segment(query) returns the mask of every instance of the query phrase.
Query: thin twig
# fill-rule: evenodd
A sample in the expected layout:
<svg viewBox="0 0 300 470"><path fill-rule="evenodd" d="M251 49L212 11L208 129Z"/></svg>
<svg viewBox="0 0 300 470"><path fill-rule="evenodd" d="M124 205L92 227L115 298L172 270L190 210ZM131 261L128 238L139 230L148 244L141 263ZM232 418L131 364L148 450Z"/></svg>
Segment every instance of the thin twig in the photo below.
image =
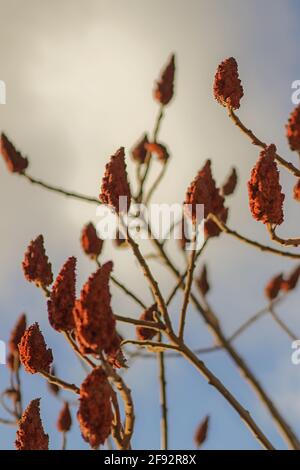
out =
<svg viewBox="0 0 300 470"><path fill-rule="evenodd" d="M271 316L273 319L284 332L293 340L298 340L299 338L299 336L295 335L288 327L280 318L276 313L274 310L274 307L270 306L269 308L269 312Z"/></svg>
<svg viewBox="0 0 300 470"><path fill-rule="evenodd" d="M127 344L136 345L142 347L146 347L150 350L156 352L168 350L174 350L178 351L178 347L172 344L169 344L147 340L138 340L128 339L121 342L122 346L124 346Z"/></svg>
<svg viewBox="0 0 300 470"><path fill-rule="evenodd" d="M187 360L193 364L206 379L208 383L217 389L222 396L226 399L239 415L246 426L250 429L257 440L259 441L263 448L270 450L274 450L273 446L251 416L248 410L246 410L223 384L207 367L191 350L174 335L169 333L168 336L173 342L174 346ZM139 345L143 346L142 341Z"/></svg>
<svg viewBox="0 0 300 470"><path fill-rule="evenodd" d="M66 382L51 374L41 370L38 373L51 383L52 383L64 389L72 392L76 394L79 394L80 390L75 384L71 384Z"/></svg>
<svg viewBox="0 0 300 470"><path fill-rule="evenodd" d="M96 366L96 364L80 351L80 350L76 343L72 338L69 332L65 331L63 333L67 341L80 359L90 366L90 367L95 368Z"/></svg>
<svg viewBox="0 0 300 470"><path fill-rule="evenodd" d="M28 174L26 173L22 173L20 174L24 177L31 183L39 186L50 191L61 194L65 196L77 199L83 201L100 205L102 203L96 198L85 195L75 192L71 191L55 186L49 184L41 180L32 177Z"/></svg>
<svg viewBox="0 0 300 470"><path fill-rule="evenodd" d="M168 450L168 417L167 396L167 392L165 362L165 353L162 351L157 353L158 366L159 376L160 394L161 414L161 450ZM161 334L159 334L159 341L161 341Z"/></svg>
<svg viewBox="0 0 300 470"><path fill-rule="evenodd" d="M130 317L126 317L115 314L114 313L115 320L131 324L136 326L140 326L156 330L157 331L161 331L165 329L165 327L163 323L159 321L154 321L156 322L151 321L147 321L138 319L135 319Z"/></svg>
<svg viewBox="0 0 300 470"><path fill-rule="evenodd" d="M181 351L182 355L197 368L201 374L205 377L209 384L216 388L220 393L230 404L236 411L239 415L241 419L244 423L252 432L255 437L260 443L262 447L268 450L274 450L273 446L263 432L250 415L249 411L245 409L224 385L190 349L185 345L183 345Z"/></svg>
<svg viewBox="0 0 300 470"><path fill-rule="evenodd" d="M254 145L258 146L264 149L267 147L267 144L259 139L253 132L244 125L231 107L229 107L228 112L229 116L237 127L247 136L248 136L251 141ZM295 176L300 178L300 170L293 165L292 163L287 161L276 152L275 158L278 163L285 168Z"/></svg>
<svg viewBox="0 0 300 470"><path fill-rule="evenodd" d="M213 214L209 214L209 218L213 220L216 225L224 232L247 244L259 249L264 252L268 252L276 255L290 258L295 259L300 259L300 254L293 253L281 251L265 245L263 245L240 234L234 230L231 229L225 224L216 216Z"/></svg>
<svg viewBox="0 0 300 470"><path fill-rule="evenodd" d="M147 178L148 175L150 170L152 159L151 153L148 150L145 160L146 167L143 176L140 176L139 181L140 184L139 189L137 195L134 199L138 202L141 202L143 198L144 188ZM158 113L155 123L152 140L155 142L157 141L158 135L163 117L164 115L164 108L165 107L161 106Z"/></svg>
<svg viewBox="0 0 300 470"><path fill-rule="evenodd" d="M123 432L122 449L124 450L129 449L132 436L134 428L135 418L134 410L134 406L131 394L131 391L120 376L108 362L104 358L103 354L100 354L101 361L108 377L110 377L120 394L124 403L125 415L124 434Z"/></svg>
<svg viewBox="0 0 300 470"><path fill-rule="evenodd" d="M150 201L153 195L163 178L166 172L167 168L167 164L168 160L164 161L166 162L162 162L162 167L157 177L153 183L153 184L149 190L149 191L145 199L145 205L149 204Z"/></svg>
<svg viewBox="0 0 300 470"><path fill-rule="evenodd" d="M134 241L125 227L126 233L126 237L128 242L131 247L133 252L141 267L143 271L144 275L148 281L159 310L161 314L165 324L168 329L172 330L171 322L169 316L165 302L159 288L158 284L153 275L148 265L140 251L138 244Z"/></svg>
<svg viewBox="0 0 300 470"><path fill-rule="evenodd" d="M270 235L271 240L283 246L291 246L296 247L300 245L300 238L292 238L284 239L278 236L275 231L275 227L268 225L267 228Z"/></svg>
<svg viewBox="0 0 300 470"><path fill-rule="evenodd" d="M181 341L183 340L185 323L187 309L190 297L190 295L193 279L193 275L195 267L196 249L195 244L196 246L197 232L197 228L198 227L194 226L194 236L192 242L192 248L190 254L188 267L187 272L187 278L184 291L184 298L180 316L179 333L179 338Z"/></svg>

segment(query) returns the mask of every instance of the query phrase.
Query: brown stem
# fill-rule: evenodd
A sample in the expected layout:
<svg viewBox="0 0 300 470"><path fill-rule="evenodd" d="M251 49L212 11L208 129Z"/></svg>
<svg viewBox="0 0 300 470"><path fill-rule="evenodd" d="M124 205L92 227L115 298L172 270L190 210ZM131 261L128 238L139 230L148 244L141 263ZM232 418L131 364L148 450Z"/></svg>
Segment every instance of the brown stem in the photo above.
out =
<svg viewBox="0 0 300 470"><path fill-rule="evenodd" d="M169 316L165 302L159 288L158 284L153 275L148 265L140 251L138 244L134 241L128 232L125 227L127 240L132 249L133 252L141 267L143 271L144 275L148 281L154 297L165 324L168 329L172 330L172 328Z"/></svg>
<svg viewBox="0 0 300 470"><path fill-rule="evenodd" d="M126 317L118 315L115 314L114 316L116 320L138 326L140 326L156 330L157 331L161 331L165 329L165 327L163 323L159 321L154 321L156 322L151 321L147 321L138 319L135 319L130 317Z"/></svg>
<svg viewBox="0 0 300 470"><path fill-rule="evenodd" d="M80 351L80 350L76 343L72 338L69 332L65 331L63 333L66 339L72 348L79 358L91 367L94 368L96 367L96 364Z"/></svg>
<svg viewBox="0 0 300 470"><path fill-rule="evenodd" d="M192 363L201 374L205 377L209 384L216 388L222 396L226 399L239 415L245 424L252 432L255 437L265 449L274 450L274 448L263 432L258 426L251 416L248 410L246 410L223 384L207 367L191 350L172 333L167 334L167 335L174 345L178 352L180 352L188 361Z"/></svg>
<svg viewBox="0 0 300 470"><path fill-rule="evenodd" d="M239 240L264 252L268 252L276 255L290 258L295 259L300 259L300 254L291 253L278 250L268 246L260 244L260 243L247 238L235 231L231 229L213 214L209 214L209 218L213 220L216 225L220 228L220 230L234 237Z"/></svg>
<svg viewBox="0 0 300 470"><path fill-rule="evenodd" d="M165 355L162 351L157 353L158 366L159 376L160 394L161 414L161 450L168 450L168 410L167 403L166 382L165 359ZM161 342L161 333L159 336Z"/></svg>
<svg viewBox="0 0 300 470"><path fill-rule="evenodd" d="M72 392L76 394L79 394L80 390L79 389L75 384L71 384L66 382L51 374L45 371L42 370L38 372L38 373L51 383L52 383L64 389Z"/></svg>
<svg viewBox="0 0 300 470"><path fill-rule="evenodd" d="M166 172L167 168L167 164L168 160L164 162L162 162L162 166L163 165L157 177L153 183L153 184L149 190L149 191L145 199L145 205L149 204L150 201L153 195L163 178Z"/></svg>
<svg viewBox="0 0 300 470"><path fill-rule="evenodd" d="M190 298L190 294L193 280L193 275L195 267L196 250L195 246L197 237L197 228L198 227L194 226L194 236L192 242L192 248L190 254L188 267L187 272L187 278L184 291L184 298L181 312L180 317L179 334L179 338L181 341L183 340L185 323L187 309Z"/></svg>
<svg viewBox="0 0 300 470"><path fill-rule="evenodd" d="M112 368L108 362L104 359L103 354L100 354L101 361L108 377L110 377L115 386L119 392L122 398L124 403L125 415L125 420L122 447L123 450L129 449L132 436L134 428L135 419L134 410L134 406L133 401L131 395L131 391L117 372Z"/></svg>
<svg viewBox="0 0 300 470"><path fill-rule="evenodd" d="M78 193L66 190L62 188L51 185L41 180L32 177L26 173L21 173L22 177L23 176L31 183L39 186L50 191L61 194L68 197L75 198L75 199L87 202L96 204L100 204L101 203L98 199Z"/></svg>
<svg viewBox="0 0 300 470"><path fill-rule="evenodd" d="M135 345L143 347L147 347L148 349L156 352L168 350L178 350L178 347L174 345L170 344L169 344L147 340L134 340L128 339L123 341L122 342L122 346L129 344Z"/></svg>
<svg viewBox="0 0 300 470"><path fill-rule="evenodd" d="M263 149L267 148L267 144L259 139L254 133L243 124L239 118L234 112L232 108L228 108L228 112L229 116L237 127L251 140L253 144L260 147ZM293 165L292 163L287 161L283 158L276 152L275 160L282 166L290 172L296 177L300 177L300 170Z"/></svg>
<svg viewBox="0 0 300 470"><path fill-rule="evenodd" d="M144 186L145 184L150 170L152 159L151 153L148 150L145 161L146 163L146 167L143 176L140 176L139 180L140 184L137 196L136 195L135 199L137 202L141 202L143 198L144 190ZM165 107L161 106L155 122L155 125L152 138L153 142L156 142L164 114L164 108Z"/></svg>
<svg viewBox="0 0 300 470"><path fill-rule="evenodd" d="M207 367L186 345L182 345L181 350L182 355L190 362L191 362L198 371L205 377L209 384L218 390L222 396L226 399L239 415L241 419L244 423L252 432L255 437L265 449L270 450L274 450L273 446L251 416L248 410L246 410L215 375L210 371Z"/></svg>
<svg viewBox="0 0 300 470"><path fill-rule="evenodd" d="M275 227L274 227L269 224L268 224L267 228L271 238L271 240L283 246L291 246L296 247L300 245L300 238L292 238L284 239L278 236L275 232Z"/></svg>
<svg viewBox="0 0 300 470"><path fill-rule="evenodd" d="M2 418L0 418L0 424L5 425L12 426L16 426L18 423L17 419L16 421L13 421Z"/></svg>
<svg viewBox="0 0 300 470"><path fill-rule="evenodd" d="M269 309L270 314L273 319L282 330L293 340L297 340L300 338L292 332L288 327L280 318L275 312L273 307L271 305Z"/></svg>

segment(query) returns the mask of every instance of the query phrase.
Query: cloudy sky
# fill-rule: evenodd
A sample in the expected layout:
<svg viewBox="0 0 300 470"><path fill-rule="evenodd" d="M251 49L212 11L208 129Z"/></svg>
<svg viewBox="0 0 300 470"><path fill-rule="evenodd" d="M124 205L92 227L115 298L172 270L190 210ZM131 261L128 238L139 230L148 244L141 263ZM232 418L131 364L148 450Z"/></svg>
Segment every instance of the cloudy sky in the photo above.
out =
<svg viewBox="0 0 300 470"><path fill-rule="evenodd" d="M134 0L0 0L0 77L7 85L7 105L0 105L0 126L30 160L30 174L55 184L97 196L106 160L121 145L129 149L145 130L152 129L158 106L152 100L153 82L171 52L175 52L177 65L176 97L167 110L161 133L161 141L168 143L172 156L168 172L153 200L167 202L182 202L186 188L206 159L211 157L216 180L221 183L233 165L238 168L239 186L235 196L230 199L230 225L253 238L268 243L264 227L253 220L248 209L246 181L259 152L235 128L212 96L212 81L218 62L231 55L237 59L245 93L239 113L242 119L266 141L276 143L279 151L296 164L298 158L289 151L284 135L284 125L293 106L291 100L291 83L300 78L299 55L299 2L284 0ZM45 302L40 293L25 281L20 266L24 251L30 240L43 232L55 274L69 255L78 256L78 288L95 268L81 253L78 239L82 225L90 220L97 221L95 207L45 192L8 173L0 160L0 205L2 217L0 236L0 296L1 338L5 340L18 314L25 310L30 322L38 321L55 356L59 375L79 383L84 375L59 335L48 327ZM208 263L212 289L209 298L228 334L252 314L265 305L263 286L273 274L294 268L293 261L256 252L223 235L212 241L203 258ZM260 447L225 401L184 361L170 359L167 365L171 448L192 448L195 425L208 413L211 417L211 427L205 449L255 449ZM299 369L290 363L291 343L268 317L237 340L236 345L300 435ZM133 443L133 448L159 448L159 409L156 362L148 359L147 369L142 361L136 361L125 375L133 390L137 413L137 428ZM206 357L207 363L253 414L276 447L284 449L284 444L267 414L224 353L215 353ZM60 438L55 429L55 420L60 404L48 394L43 379L24 375L24 404L42 395L42 414L52 450L60 447ZM118 252L107 242L103 259L115 259L115 273L133 287L148 301L149 295L142 275L128 252ZM297 235L298 206L291 197L294 178L281 171L281 181L286 194L285 211L286 219L280 233L284 235ZM191 306L187 338L194 347L211 345L211 338ZM297 292L278 310L294 330L299 331ZM139 315L138 309L113 289L114 309L124 315ZM1 427L0 449L12 449L15 431ZM155 269L164 292L169 292L173 282L162 268ZM71 435L70 448L86 448L75 425ZM7 380L6 368L0 365L0 381L2 390ZM172 254L183 270L184 260L173 247ZM178 296L171 313L176 317L181 300ZM129 174L134 177L134 165L128 160ZM134 330L122 329L126 336L134 335ZM153 176L159 168L153 165Z"/></svg>

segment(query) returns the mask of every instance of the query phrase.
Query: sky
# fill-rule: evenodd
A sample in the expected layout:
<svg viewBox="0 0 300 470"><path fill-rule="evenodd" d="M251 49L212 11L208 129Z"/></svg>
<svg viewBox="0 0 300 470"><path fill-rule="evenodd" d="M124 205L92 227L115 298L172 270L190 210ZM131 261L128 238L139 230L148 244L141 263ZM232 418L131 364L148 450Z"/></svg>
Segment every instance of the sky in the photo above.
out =
<svg viewBox="0 0 300 470"><path fill-rule="evenodd" d="M299 2L288 0L154 0L43 0L0 0L0 79L6 83L7 103L0 106L0 128L30 160L30 174L54 184L97 197L105 164L118 147L124 146L127 152L143 132L152 130L158 106L152 99L153 83L171 53L176 53L176 96L167 109L160 136L170 149L171 159L165 179L153 198L154 202L182 202L187 187L207 158L212 158L214 176L221 185L233 165L238 169L239 183L236 193L229 201L230 208L229 225L254 239L269 243L264 226L253 220L249 211L246 184L259 152L230 122L224 109L215 102L212 95L212 82L217 65L226 57L236 57L245 94L238 114L264 141L276 143L279 153L297 165L297 156L289 150L284 133L284 125L293 106L291 84L300 77L299 58ZM20 265L28 242L41 232L56 275L68 256L78 257L78 290L95 267L81 252L79 239L82 226L90 220L97 222L95 207L46 192L7 172L4 163L0 160L0 206L2 217L0 236L0 305L1 339L6 340L20 312L26 312L29 323L38 321L49 345L53 349L58 375L78 383L84 378L83 372L60 336L48 326L45 300L37 289L25 281ZM260 253L222 234L210 243L197 267L197 273L205 260L208 266L211 288L209 300L228 334L266 304L263 285L276 273L291 270L296 264L291 260ZM204 449L259 449L259 445L226 402L182 359L169 359L167 365L170 449L194 449L193 437L196 426L208 413L212 419ZM248 362L276 403L300 435L299 368L291 363L291 341L266 317L236 341L235 345ZM156 360L147 359L146 368L143 360L136 360L123 375L131 386L136 406L136 430L133 440L133 449L159 449L159 403ZM204 356L206 363L251 412L277 449L286 447L269 416L224 352ZM24 404L42 395L41 410L45 429L50 434L50 449L59 449L61 440L54 426L61 403L48 394L43 378L21 374L24 387ZM118 250L106 242L102 261L114 259L114 273L135 289L149 303L149 293L142 275L128 250ZM284 236L297 236L298 203L292 200L293 177L281 170L280 177L285 194L285 221L279 232ZM188 311L187 341L193 347L207 347L213 341L191 305ZM298 295L296 291L277 311L300 334L298 318ZM113 308L118 314L136 316L142 312L113 287ZM162 267L151 263L163 292L168 293L174 282ZM16 430L0 426L0 449L12 449ZM69 448L88 449L80 436L73 407L74 426L70 434ZM184 270L184 259L172 243L170 251L180 269ZM176 318L183 297L178 294L171 308L171 314ZM0 386L5 389L8 377L5 366L0 366ZM134 337L134 329L121 327L125 337ZM129 178L134 179L134 165L128 156ZM153 165L152 179L160 168Z"/></svg>

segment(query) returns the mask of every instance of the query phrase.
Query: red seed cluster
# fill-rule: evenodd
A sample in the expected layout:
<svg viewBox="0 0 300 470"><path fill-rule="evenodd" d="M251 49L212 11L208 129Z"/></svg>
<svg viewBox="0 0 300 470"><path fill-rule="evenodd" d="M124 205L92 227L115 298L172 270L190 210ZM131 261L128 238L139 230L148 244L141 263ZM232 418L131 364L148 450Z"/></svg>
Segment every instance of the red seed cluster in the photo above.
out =
<svg viewBox="0 0 300 470"><path fill-rule="evenodd" d="M265 293L266 297L270 300L274 300L278 295L281 289L283 281L283 275L281 272L281 274L274 276L265 287Z"/></svg>
<svg viewBox="0 0 300 470"><path fill-rule="evenodd" d="M292 151L300 151L300 105L298 105L292 112L290 115L288 122L286 125L286 134L289 144L290 147Z"/></svg>
<svg viewBox="0 0 300 470"><path fill-rule="evenodd" d="M83 227L81 235L81 245L84 252L92 259L96 259L100 256L103 246L103 240L98 237L96 229L93 223L89 223Z"/></svg>
<svg viewBox="0 0 300 470"><path fill-rule="evenodd" d="M206 416L202 422L201 422L196 430L194 438L195 443L198 448L204 443L207 438L208 429L209 425L209 416Z"/></svg>
<svg viewBox="0 0 300 470"><path fill-rule="evenodd" d="M83 287L80 298L75 302L74 315L76 327L76 335L82 351L86 353L99 353L101 351L109 349L113 340L115 339L115 319L111 307L111 297L109 287L109 280L111 271L113 266L112 262L108 262L101 267L91 276Z"/></svg>
<svg viewBox="0 0 300 470"><path fill-rule="evenodd" d="M235 109L238 109L240 106L240 101L243 96L243 88L241 84L238 73L238 66L236 60L232 57L225 60L219 65L215 76L213 88L214 97L221 105Z"/></svg>
<svg viewBox="0 0 300 470"><path fill-rule="evenodd" d="M157 155L158 160L164 163L168 160L169 156L169 153L166 146L161 143L151 142L153 143L150 143L146 144L146 148L149 153L153 153Z"/></svg>
<svg viewBox="0 0 300 470"><path fill-rule="evenodd" d="M256 164L251 173L251 178L248 184L249 203L252 215L255 219L264 223L278 225L282 223L284 219L283 208L284 195L281 191L281 186L279 182L279 174L275 160L276 148L273 143L260 153L260 156Z"/></svg>
<svg viewBox="0 0 300 470"><path fill-rule="evenodd" d="M110 399L111 399L111 389L104 372L101 367L97 367L89 374L82 384L80 390L80 404L77 416L83 438L95 449L102 445L110 434L112 424L113 416Z"/></svg>
<svg viewBox="0 0 300 470"><path fill-rule="evenodd" d="M15 444L17 450L48 450L49 442L49 436L45 434L40 416L40 399L32 400L24 412L19 422Z"/></svg>
<svg viewBox="0 0 300 470"><path fill-rule="evenodd" d="M76 298L75 288L76 278L76 258L70 257L63 266L53 286L48 304L48 316L51 326L58 331L67 331L75 329L75 324L73 316L73 311Z"/></svg>
<svg viewBox="0 0 300 470"><path fill-rule="evenodd" d="M52 267L45 252L43 235L39 235L36 239L31 242L27 249L25 253L24 260L22 264L25 277L30 282L36 283L36 285L45 287L50 285L53 281Z"/></svg>
<svg viewBox="0 0 300 470"><path fill-rule="evenodd" d="M203 265L203 267L198 278L196 279L196 283L198 288L203 296L204 296L209 292L210 286L208 282L207 275L207 269L206 265Z"/></svg>
<svg viewBox="0 0 300 470"><path fill-rule="evenodd" d="M222 195L227 196L232 195L235 190L237 183L237 173L235 168L232 168L231 172L228 177L226 181L223 185L221 189L221 191Z"/></svg>
<svg viewBox="0 0 300 470"><path fill-rule="evenodd" d="M72 419L68 403L66 401L65 403L59 414L57 424L57 428L59 432L67 432L70 430L72 423Z"/></svg>
<svg viewBox="0 0 300 470"><path fill-rule="evenodd" d="M141 340L150 340L154 338L157 334L157 331L153 329L142 326L137 326L136 329L136 334L138 339ZM156 321L154 315L156 311L157 313L157 305L155 304L143 312L140 317L140 320L152 322Z"/></svg>
<svg viewBox="0 0 300 470"><path fill-rule="evenodd" d="M119 214L123 212L127 212L129 210L131 201L131 193L128 181L125 160L124 148L122 146L110 159L109 163L107 163L105 173L102 182L100 197L101 202L111 207Z"/></svg>
<svg viewBox="0 0 300 470"><path fill-rule="evenodd" d="M156 83L154 91L154 97L156 101L163 105L167 105L171 100L173 96L174 92L174 87L175 65L175 55L173 54L170 59L167 65L162 73L161 77Z"/></svg>
<svg viewBox="0 0 300 470"><path fill-rule="evenodd" d="M20 152L17 151L13 144L12 144L3 132L1 135L0 143L1 149L1 153L3 157L8 169L10 172L23 173L28 166L28 159L22 156Z"/></svg>
<svg viewBox="0 0 300 470"><path fill-rule="evenodd" d="M288 292L296 288L297 285L299 280L300 274L300 266L297 266L291 273L289 276L285 277L283 281L281 286L281 290Z"/></svg>
<svg viewBox="0 0 300 470"><path fill-rule="evenodd" d="M47 348L44 338L39 328L38 323L34 323L25 331L19 344L19 349L20 359L26 371L32 374L42 371L49 372L50 370L50 366L53 360L52 350Z"/></svg>
<svg viewBox="0 0 300 470"><path fill-rule="evenodd" d="M197 205L204 204L204 219L211 213L221 217L223 220L227 218L227 212L224 206L224 197L220 194L220 190L216 186L215 180L213 179L211 169L211 161L207 160L205 164L191 184L187 190L185 202L186 206L185 207L187 213L192 219L193 223L198 223L202 221L197 219ZM218 235L220 231L216 224L210 220L205 223L205 231L206 235L214 236Z"/></svg>
<svg viewBox="0 0 300 470"><path fill-rule="evenodd" d="M26 329L26 316L25 314L21 314L17 321L17 322L11 333L10 339L9 342L9 349L11 354L17 354L18 356L19 352L18 345Z"/></svg>
<svg viewBox="0 0 300 470"><path fill-rule="evenodd" d="M147 151L146 146L148 143L148 137L146 133L145 133L142 138L138 141L132 149L131 152L132 159L138 163L142 164L146 162L145 161L147 156Z"/></svg>

